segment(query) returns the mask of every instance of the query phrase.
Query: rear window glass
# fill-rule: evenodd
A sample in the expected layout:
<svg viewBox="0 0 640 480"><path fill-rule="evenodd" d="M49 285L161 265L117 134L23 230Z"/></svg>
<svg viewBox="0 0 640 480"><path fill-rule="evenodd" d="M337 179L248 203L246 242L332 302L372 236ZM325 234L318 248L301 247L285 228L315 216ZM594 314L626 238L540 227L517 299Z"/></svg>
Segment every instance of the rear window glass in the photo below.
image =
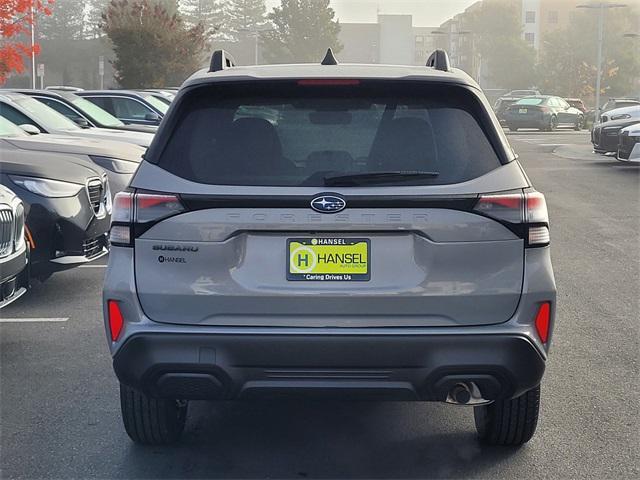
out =
<svg viewBox="0 0 640 480"><path fill-rule="evenodd" d="M500 166L500 161L477 118L482 107L471 93L457 87L425 88L415 89L406 85L306 86L289 83L285 85L242 85L216 86L215 90L202 87L185 98L178 110L175 128L157 162L160 167L184 178L205 184L272 186L329 186L336 176L359 176L391 172L397 175L376 179L376 185L423 185L458 183L484 174Z"/></svg>
<svg viewBox="0 0 640 480"><path fill-rule="evenodd" d="M538 105L542 104L545 100L546 99L538 98L525 98L516 102L516 105Z"/></svg>

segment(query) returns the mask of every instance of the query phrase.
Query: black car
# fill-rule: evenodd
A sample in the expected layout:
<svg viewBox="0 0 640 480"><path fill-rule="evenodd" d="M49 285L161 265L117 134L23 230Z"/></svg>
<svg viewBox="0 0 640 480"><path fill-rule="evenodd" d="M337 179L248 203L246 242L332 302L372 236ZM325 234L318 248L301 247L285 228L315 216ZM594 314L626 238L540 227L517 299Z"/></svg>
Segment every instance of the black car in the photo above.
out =
<svg viewBox="0 0 640 480"><path fill-rule="evenodd" d="M0 184L12 189L24 203L25 219L28 238L31 244L31 275L42 280L48 278L52 273L92 261L108 253L108 234L111 212L111 199L106 174L99 168L74 155L24 151L19 149L1 148L0 153Z"/></svg>
<svg viewBox="0 0 640 480"><path fill-rule="evenodd" d="M154 133L158 128L154 126L136 125L128 125L118 119L94 103L71 92L65 91L14 89L13 91L27 95L36 99L60 113L82 127L94 127L118 130L147 132Z"/></svg>
<svg viewBox="0 0 640 480"><path fill-rule="evenodd" d="M24 218L24 207L22 201L9 189L0 184L0 308L4 307L21 297L27 291L29 284L28 264L29 248L25 237Z"/></svg>
<svg viewBox="0 0 640 480"><path fill-rule="evenodd" d="M626 118L619 120L610 120L606 122L601 122L594 125L591 134L591 141L594 148L594 152L604 154L614 153L618 151L619 135L620 131L624 128L639 122L637 118Z"/></svg>
<svg viewBox="0 0 640 480"><path fill-rule="evenodd" d="M584 113L577 108L571 107L562 97L543 95L522 98L511 105L504 113L503 118L506 124L511 131L516 131L520 128L535 128L547 131L552 131L559 127L568 127L578 130L582 129L584 124Z"/></svg>
<svg viewBox="0 0 640 480"><path fill-rule="evenodd" d="M108 112L126 124L149 125L158 126L160 122L170 106L158 99L152 94L148 92L144 92L121 90L100 90L98 91L86 91L76 92L77 95L87 99Z"/></svg>

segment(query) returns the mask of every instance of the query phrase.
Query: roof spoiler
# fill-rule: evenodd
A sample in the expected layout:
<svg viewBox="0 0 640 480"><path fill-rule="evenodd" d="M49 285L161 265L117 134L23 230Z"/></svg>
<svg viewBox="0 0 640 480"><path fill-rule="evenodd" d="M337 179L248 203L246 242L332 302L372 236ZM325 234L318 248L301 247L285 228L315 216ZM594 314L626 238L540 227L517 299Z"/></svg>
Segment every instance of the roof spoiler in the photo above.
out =
<svg viewBox="0 0 640 480"><path fill-rule="evenodd" d="M229 53L224 50L215 50L212 55L209 72L216 72L224 70L236 66L234 58Z"/></svg>
<svg viewBox="0 0 640 480"><path fill-rule="evenodd" d="M436 70L445 71L445 72L450 71L451 67L448 55L445 50L437 49L428 57L427 62L425 66L435 68Z"/></svg>

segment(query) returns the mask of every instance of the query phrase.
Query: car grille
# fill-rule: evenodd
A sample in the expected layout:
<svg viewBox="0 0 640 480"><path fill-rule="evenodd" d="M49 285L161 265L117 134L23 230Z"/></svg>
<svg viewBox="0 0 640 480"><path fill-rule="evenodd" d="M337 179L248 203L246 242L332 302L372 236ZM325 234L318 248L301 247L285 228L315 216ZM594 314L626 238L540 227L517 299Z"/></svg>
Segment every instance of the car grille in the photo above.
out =
<svg viewBox="0 0 640 480"><path fill-rule="evenodd" d="M84 256L90 259L91 258L96 256L102 252L103 248L106 244L105 236L103 235L97 237L86 239L83 243L83 250Z"/></svg>
<svg viewBox="0 0 640 480"><path fill-rule="evenodd" d="M15 211L14 244L17 249L21 247L23 241L25 241L24 234L25 236L25 223L24 208L22 204L20 204L16 207Z"/></svg>
<svg viewBox="0 0 640 480"><path fill-rule="evenodd" d="M102 181L98 179L91 179L87 184L87 189L89 200L95 214L96 214L100 211L101 203L103 199L103 191L104 189Z"/></svg>
<svg viewBox="0 0 640 480"><path fill-rule="evenodd" d="M13 211L7 208L2 208L0 211L0 258L9 255L13 250L13 246L15 231L15 221Z"/></svg>
<svg viewBox="0 0 640 480"><path fill-rule="evenodd" d="M630 147L634 145L635 142L636 141L629 136L629 131L622 133L619 138L620 144L621 146L626 147Z"/></svg>

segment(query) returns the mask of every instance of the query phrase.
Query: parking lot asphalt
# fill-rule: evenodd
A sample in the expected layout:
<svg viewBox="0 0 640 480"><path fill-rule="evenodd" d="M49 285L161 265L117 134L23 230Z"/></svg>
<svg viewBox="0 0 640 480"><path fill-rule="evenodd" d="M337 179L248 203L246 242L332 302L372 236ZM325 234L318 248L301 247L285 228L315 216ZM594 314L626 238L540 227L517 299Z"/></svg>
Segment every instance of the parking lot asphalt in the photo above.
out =
<svg viewBox="0 0 640 480"><path fill-rule="evenodd" d="M541 418L535 438L520 450L480 446L476 441L471 408L427 403L261 402L220 403L193 402L182 443L163 448L134 446L126 436L120 417L117 383L112 372L101 316L100 295L105 261L58 274L0 313L0 461L2 478L518 478L639 478L640 440L639 404L640 392L640 169L590 152L587 132L519 132L508 137L535 186L546 195L551 217L552 253L558 287L558 313L553 348L542 388Z"/></svg>

